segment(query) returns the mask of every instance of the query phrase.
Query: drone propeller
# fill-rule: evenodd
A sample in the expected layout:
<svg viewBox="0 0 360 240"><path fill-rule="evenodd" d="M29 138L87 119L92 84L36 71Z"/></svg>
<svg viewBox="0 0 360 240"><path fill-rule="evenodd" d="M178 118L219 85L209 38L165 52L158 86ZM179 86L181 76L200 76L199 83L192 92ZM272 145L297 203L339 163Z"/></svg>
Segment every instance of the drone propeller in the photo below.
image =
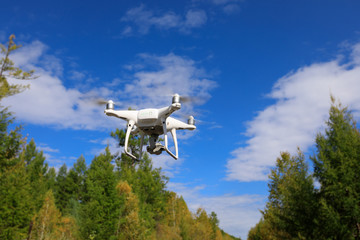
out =
<svg viewBox="0 0 360 240"><path fill-rule="evenodd" d="M102 106L109 103L109 101L112 101L110 100L106 100L102 98L96 98L98 99L94 99L93 102L97 105ZM114 105L121 105L121 103L117 102L113 102Z"/></svg>
<svg viewBox="0 0 360 240"><path fill-rule="evenodd" d="M190 103L199 104L205 100L202 97L196 96L197 97L193 96L186 96L180 95L176 93L177 94L173 94L171 95L173 98L173 104L174 102L183 103Z"/></svg>

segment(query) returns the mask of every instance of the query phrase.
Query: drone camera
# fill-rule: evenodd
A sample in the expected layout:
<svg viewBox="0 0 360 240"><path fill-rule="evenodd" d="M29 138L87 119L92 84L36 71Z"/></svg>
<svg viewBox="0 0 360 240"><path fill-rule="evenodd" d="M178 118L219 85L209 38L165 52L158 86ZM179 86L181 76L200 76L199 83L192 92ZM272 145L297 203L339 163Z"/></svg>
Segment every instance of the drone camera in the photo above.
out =
<svg viewBox="0 0 360 240"><path fill-rule="evenodd" d="M188 120L188 124L191 125L195 125L195 120L193 116L189 116Z"/></svg>
<svg viewBox="0 0 360 240"><path fill-rule="evenodd" d="M109 100L106 106L106 109L109 110L109 109L113 110L114 108L114 102L111 100Z"/></svg>

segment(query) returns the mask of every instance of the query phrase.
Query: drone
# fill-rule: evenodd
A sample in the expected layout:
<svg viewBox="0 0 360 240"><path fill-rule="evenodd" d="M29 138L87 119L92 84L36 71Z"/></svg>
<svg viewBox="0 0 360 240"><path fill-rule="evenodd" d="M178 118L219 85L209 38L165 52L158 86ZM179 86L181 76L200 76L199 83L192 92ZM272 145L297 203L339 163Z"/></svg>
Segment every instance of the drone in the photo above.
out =
<svg viewBox="0 0 360 240"><path fill-rule="evenodd" d="M107 101L106 108L104 112L107 116L113 116L127 121L127 125L124 149L125 153L133 159L138 161L141 160L144 138L145 134L149 136L149 146L145 149L151 154L158 155L165 151L176 160L178 157L178 145L176 133L176 130L196 130L194 116L189 116L187 123L183 122L172 117L170 115L181 108L180 100L182 99L178 94L174 94L172 100L172 104L169 106L157 109L153 108L149 108L140 110L114 110L114 102L111 100ZM128 145L130 134L140 134L140 150L139 159L132 154L128 149ZM168 146L168 138L167 133L170 132L172 136L175 149L175 154L171 152ZM164 146L158 141L160 135L164 135Z"/></svg>

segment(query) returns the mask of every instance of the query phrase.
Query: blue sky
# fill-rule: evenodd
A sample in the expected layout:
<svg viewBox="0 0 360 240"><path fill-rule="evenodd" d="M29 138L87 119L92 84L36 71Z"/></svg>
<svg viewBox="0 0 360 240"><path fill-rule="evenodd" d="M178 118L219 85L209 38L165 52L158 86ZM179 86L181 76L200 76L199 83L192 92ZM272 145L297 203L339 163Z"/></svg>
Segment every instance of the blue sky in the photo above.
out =
<svg viewBox="0 0 360 240"><path fill-rule="evenodd" d="M44 152L50 165L58 167L65 163L69 166L83 153L88 163L109 144L113 152L120 151L108 134L117 127L124 128L126 122L105 116L102 108L91 104L92 99L99 97L120 102L119 108L150 108L167 106L172 99L166 95L173 93L201 97L202 101L195 104L184 104L178 116L194 114L197 120L197 130L179 134L180 159L176 161L165 154L153 157L154 165L161 166L171 179L167 187L184 196L190 208L204 207L208 212L215 211L220 219L220 226L229 233L246 239L247 231L260 219L259 209L263 209L267 195L267 174L281 151L295 152L298 146L308 155L313 153L313 144L316 133L323 130L329 107L331 94L353 109L355 117L359 119L360 97L360 2L353 0L337 1L333 0L303 1L235 0L152 1L34 1L2 2L0 20L0 42L5 43L9 34L15 34L17 42L24 46L10 57L24 69L35 69L39 78L30 82L30 90L5 100L3 105L10 105L19 123L24 124L24 131Z"/></svg>

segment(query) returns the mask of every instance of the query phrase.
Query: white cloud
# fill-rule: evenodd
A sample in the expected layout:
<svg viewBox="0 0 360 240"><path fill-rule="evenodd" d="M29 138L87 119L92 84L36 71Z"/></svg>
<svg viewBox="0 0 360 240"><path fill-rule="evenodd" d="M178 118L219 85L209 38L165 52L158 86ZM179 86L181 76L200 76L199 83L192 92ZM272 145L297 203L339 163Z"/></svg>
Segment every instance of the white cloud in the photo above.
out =
<svg viewBox="0 0 360 240"><path fill-rule="evenodd" d="M265 197L257 195L237 195L205 196L199 192L207 187L203 185L191 186L191 184L178 183L168 182L168 188L184 198L190 210L194 213L200 207L205 209L209 215L213 210L217 215L220 222L219 226L226 232L235 236L239 236L243 239L245 239L250 228L254 226L259 220L261 216L259 209L263 209L265 202Z"/></svg>
<svg viewBox="0 0 360 240"><path fill-rule="evenodd" d="M70 73L70 74L69 78L73 80L77 80L79 81L83 80L86 76L87 75L83 72L78 71L74 70L73 69Z"/></svg>
<svg viewBox="0 0 360 240"><path fill-rule="evenodd" d="M185 23L184 24L186 28L192 28L199 27L205 24L207 20L207 18L206 13L202 10L189 10L186 15Z"/></svg>
<svg viewBox="0 0 360 240"><path fill-rule="evenodd" d="M130 83L125 85L123 94L129 97L136 106L140 108L145 107L159 107L168 105L171 100L171 94L177 93L186 96L195 96L202 100L201 102L197 101L197 104L204 104L211 96L209 92L217 86L216 82L213 81L206 78L206 74L203 70L198 68L193 60L173 54L172 53L165 56L156 56L144 54L140 57L145 61L154 65L158 69L149 71L145 70L134 73L134 80ZM184 104L183 107L182 113L189 113L193 106L190 104Z"/></svg>
<svg viewBox="0 0 360 240"><path fill-rule="evenodd" d="M232 14L237 12L240 11L240 8L238 4L229 4L223 7L223 11L227 14Z"/></svg>
<svg viewBox="0 0 360 240"><path fill-rule="evenodd" d="M60 128L85 129L95 129L99 130L114 129L119 126L119 119L106 117L103 112L103 107L92 104L94 97L99 96L117 101L116 96L125 96L120 107L132 106L138 109L144 107L162 107L171 104L171 96L165 96L164 93L175 93L200 96L204 97L203 104L210 96L209 91L216 86L215 82L202 77L206 73L196 66L195 62L189 59L172 54L161 56L140 55L145 62L141 71L134 72L132 76L134 80L127 85L120 79L116 79L108 84L104 83L105 87L95 88L90 85L86 88L86 92L75 88L71 88L64 86L61 61L52 56L46 54L47 46L39 41L34 42L22 48L10 57L20 66L25 69L34 69L38 78L25 83L30 83L30 89L14 96L3 99L2 105L11 106L11 111L15 112L18 119L34 124L51 125ZM144 70L150 64L158 70L148 71ZM24 81L16 80L9 80L13 83L24 83ZM183 110L192 109L192 105L186 105ZM81 78L83 74L79 72L75 74L77 78ZM51 60L45 63L44 59ZM120 89L115 92L111 89ZM136 65L133 69L137 70Z"/></svg>
<svg viewBox="0 0 360 240"><path fill-rule="evenodd" d="M354 62L358 65L360 65L360 43L357 44L353 46L353 51L352 55Z"/></svg>
<svg viewBox="0 0 360 240"><path fill-rule="evenodd" d="M246 133L249 138L244 146L237 149L232 152L233 157L227 161L227 180L249 181L267 180L267 175L270 167L274 166L276 158L281 151L289 151L294 154L298 145L303 150L308 149L314 142L316 133L324 127L324 122L327 118L330 105L330 94L332 94L345 105L347 105L356 112L360 111L360 56L359 45L355 45L350 62L342 65L339 60L335 60L321 63L317 63L301 68L294 72L290 73L277 81L269 95L276 103L268 107L259 113L253 120L248 123Z"/></svg>
<svg viewBox="0 0 360 240"><path fill-rule="evenodd" d="M58 153L59 151L60 150L52 148L46 144L39 144L37 147L38 150L49 153Z"/></svg>
<svg viewBox="0 0 360 240"><path fill-rule="evenodd" d="M176 29L184 33L189 33L192 28L196 28L200 27L206 23L207 19L206 13L202 10L198 10L190 9L184 17L171 11L160 13L155 13L154 11L145 9L147 8L143 4L138 7L133 8L127 11L125 15L121 20L124 22L128 22L136 26L138 33L143 34L147 34L152 26L153 27L163 30ZM134 33L134 29L130 26L126 26L122 33L125 36L129 36Z"/></svg>
<svg viewBox="0 0 360 240"><path fill-rule="evenodd" d="M228 14L232 14L238 12L240 9L239 2L242 0L212 0L212 3L216 5L221 7L224 12L224 13Z"/></svg>

